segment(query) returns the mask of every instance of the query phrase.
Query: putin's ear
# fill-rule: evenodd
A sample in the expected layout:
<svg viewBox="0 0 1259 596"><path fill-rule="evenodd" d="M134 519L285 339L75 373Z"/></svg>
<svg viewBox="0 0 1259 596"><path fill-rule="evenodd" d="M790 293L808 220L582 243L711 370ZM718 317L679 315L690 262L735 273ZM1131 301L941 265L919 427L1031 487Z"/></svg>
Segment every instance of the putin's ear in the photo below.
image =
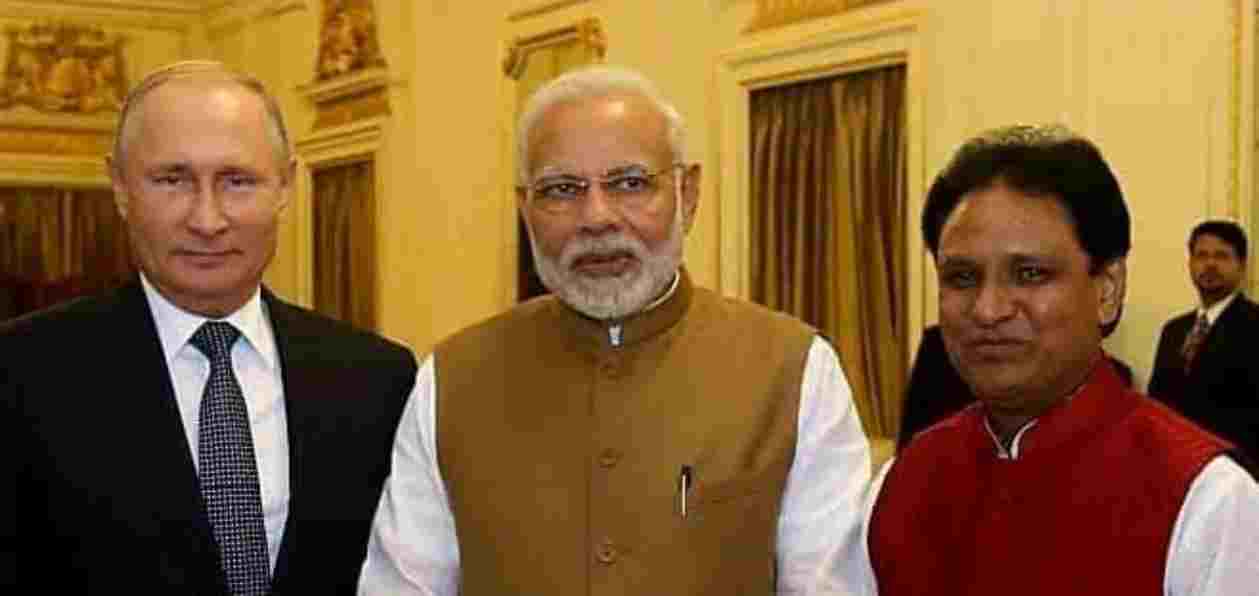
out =
<svg viewBox="0 0 1259 596"><path fill-rule="evenodd" d="M283 212L287 207L291 198L291 193L295 191L296 187L296 177L298 173L298 163L296 158L292 158L286 166L284 172L279 199L276 208L276 213Z"/></svg>
<svg viewBox="0 0 1259 596"><path fill-rule="evenodd" d="M122 219L126 220L128 213L127 209L129 198L124 184L122 180L122 176L118 169L120 165L115 161L111 155L105 155L105 161L106 169L110 179L116 209Z"/></svg>
<svg viewBox="0 0 1259 596"><path fill-rule="evenodd" d="M1116 321L1122 308L1126 293L1126 258L1120 257L1111 260L1104 264L1096 276L1099 287L1099 298L1098 309L1099 321L1102 326L1110 325Z"/></svg>

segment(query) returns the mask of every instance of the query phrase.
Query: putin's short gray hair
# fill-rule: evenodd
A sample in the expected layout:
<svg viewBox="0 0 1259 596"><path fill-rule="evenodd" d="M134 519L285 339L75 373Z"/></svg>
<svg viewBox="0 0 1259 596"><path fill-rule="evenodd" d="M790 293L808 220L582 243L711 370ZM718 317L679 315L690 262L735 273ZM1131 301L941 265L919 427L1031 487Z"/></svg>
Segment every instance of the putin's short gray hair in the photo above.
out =
<svg viewBox="0 0 1259 596"><path fill-rule="evenodd" d="M115 133L112 152L114 168L120 172L125 159L127 145L138 129L139 116L135 114L144 98L160 86L175 80L223 81L236 84L254 93L264 102L267 118L267 132L274 146L279 168L284 172L292 157L292 151L282 112L276 99L256 77L233 69L217 61L192 60L173 63L150 72L128 94L122 105Z"/></svg>
<svg viewBox="0 0 1259 596"><path fill-rule="evenodd" d="M517 182L521 185L526 185L530 166L528 152L530 137L535 126L549 110L557 105L604 97L624 95L636 95L645 98L666 120L669 145L675 162L685 160L685 123L680 113L673 104L666 100L654 84L640 73L623 67L603 66L593 66L566 73L544 85L532 94L525 104L518 122L516 144Z"/></svg>

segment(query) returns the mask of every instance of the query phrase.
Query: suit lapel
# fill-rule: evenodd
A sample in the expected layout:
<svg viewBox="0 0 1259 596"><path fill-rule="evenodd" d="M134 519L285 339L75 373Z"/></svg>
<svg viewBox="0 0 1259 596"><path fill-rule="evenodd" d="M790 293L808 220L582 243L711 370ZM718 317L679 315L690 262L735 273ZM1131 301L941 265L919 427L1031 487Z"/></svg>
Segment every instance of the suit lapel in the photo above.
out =
<svg viewBox="0 0 1259 596"><path fill-rule="evenodd" d="M114 317L105 324L116 328L106 332L119 339L120 345L115 353L120 360L117 370L132 368L135 362L148 362L147 373L132 376L129 380L136 399L119 401L135 409L122 418L137 420L137 427L149 429L154 447L146 459L147 475L160 480L142 488L153 493L154 518L161 521L164 540L173 547L165 554L170 558L189 557L187 561L170 560L172 568L195 569L209 577L217 577L218 553L202 503L198 478L154 319L140 283L136 281L120 289L116 295L118 317Z"/></svg>
<svg viewBox="0 0 1259 596"><path fill-rule="evenodd" d="M1239 293L1232 301L1220 314L1211 326L1203 345L1199 358L1205 361L1211 361L1208 355L1227 348L1230 330L1239 328L1239 319L1244 316L1246 298L1244 294Z"/></svg>
<svg viewBox="0 0 1259 596"><path fill-rule="evenodd" d="M280 300L264 287L262 291L275 338L281 369L289 450L290 489L289 512L274 574L273 589L282 587L281 580L288 575L288 569L293 558L299 525L295 523L302 513L302 500L306 462L306 443L309 415L307 408L309 401L300 398L310 395L319 388L311 386L313 376L307 373L309 359L305 356L309 348L302 322L302 312Z"/></svg>

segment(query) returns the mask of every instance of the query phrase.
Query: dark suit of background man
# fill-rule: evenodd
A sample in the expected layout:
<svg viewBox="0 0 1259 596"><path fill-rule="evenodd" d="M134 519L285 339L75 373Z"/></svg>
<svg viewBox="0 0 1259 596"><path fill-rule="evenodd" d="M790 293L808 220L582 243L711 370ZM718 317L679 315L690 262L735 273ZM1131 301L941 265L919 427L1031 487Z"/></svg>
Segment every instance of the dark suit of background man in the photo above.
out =
<svg viewBox="0 0 1259 596"><path fill-rule="evenodd" d="M262 273L276 250L277 215L286 204L295 169L279 108L257 80L214 63L187 61L152 73L132 92L123 109L109 171L141 278L117 291L60 305L0 327L0 593L100 594L352 593L366 549L370 521L388 470L392 436L415 377L416 364L409 350L281 301L261 286Z"/></svg>
<svg viewBox="0 0 1259 596"><path fill-rule="evenodd" d="M1259 455L1259 360L1254 349L1259 345L1259 307L1238 289L1246 273L1247 240L1240 226L1230 221L1205 221L1194 228L1188 241L1190 274L1201 300L1198 308L1170 320L1163 328L1157 348L1155 365L1148 389L1150 395L1164 401L1204 427L1233 442L1252 459ZM1200 318L1206 333L1188 341Z"/></svg>

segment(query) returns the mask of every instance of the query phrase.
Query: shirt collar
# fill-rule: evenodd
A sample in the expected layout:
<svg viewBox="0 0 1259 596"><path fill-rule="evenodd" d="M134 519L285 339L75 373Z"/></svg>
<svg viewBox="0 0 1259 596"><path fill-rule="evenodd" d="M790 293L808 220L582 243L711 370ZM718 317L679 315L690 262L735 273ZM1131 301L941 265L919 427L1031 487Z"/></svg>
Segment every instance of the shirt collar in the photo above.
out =
<svg viewBox="0 0 1259 596"><path fill-rule="evenodd" d="M1213 325L1221 314L1231 303L1236 297L1240 291L1239 288L1207 309L1201 306L1197 310L1197 316L1200 317L1205 313L1207 319L1208 325Z"/></svg>
<svg viewBox="0 0 1259 596"><path fill-rule="evenodd" d="M1019 458L1020 445L1025 434L1037 423L1037 419L1034 418L1024 423L1015 434L1008 449L1002 442L997 434L993 429L990 421L985 414L983 420L985 429L996 447L998 458L1005 460L1015 460Z"/></svg>
<svg viewBox="0 0 1259 596"><path fill-rule="evenodd" d="M563 326L573 331L573 339L580 344L598 349L615 348L632 345L666 331L678 322L690 306L693 288L684 267L679 267L668 289L656 300L643 309L622 319L614 321L592 319L556 299L551 301L552 309L559 317Z"/></svg>
<svg viewBox="0 0 1259 596"><path fill-rule="evenodd" d="M188 343L192 336L208 318L182 310L164 297L149 281L142 271L140 279L158 331L167 365L169 366L173 360ZM274 339L259 288L243 306L226 317L217 320L228 322L238 329L268 369L275 370L277 357Z"/></svg>
<svg viewBox="0 0 1259 596"><path fill-rule="evenodd" d="M1031 453L1042 450L1051 450L1062 444L1091 436L1100 429L1115 423L1128 413L1137 403L1138 394L1126 388L1108 358L1104 354L1093 367L1085 382L1064 399L1039 416L1028 421L1015 434L1007 450L991 427L984 407L977 408L987 435L995 448L998 459L1018 460Z"/></svg>

